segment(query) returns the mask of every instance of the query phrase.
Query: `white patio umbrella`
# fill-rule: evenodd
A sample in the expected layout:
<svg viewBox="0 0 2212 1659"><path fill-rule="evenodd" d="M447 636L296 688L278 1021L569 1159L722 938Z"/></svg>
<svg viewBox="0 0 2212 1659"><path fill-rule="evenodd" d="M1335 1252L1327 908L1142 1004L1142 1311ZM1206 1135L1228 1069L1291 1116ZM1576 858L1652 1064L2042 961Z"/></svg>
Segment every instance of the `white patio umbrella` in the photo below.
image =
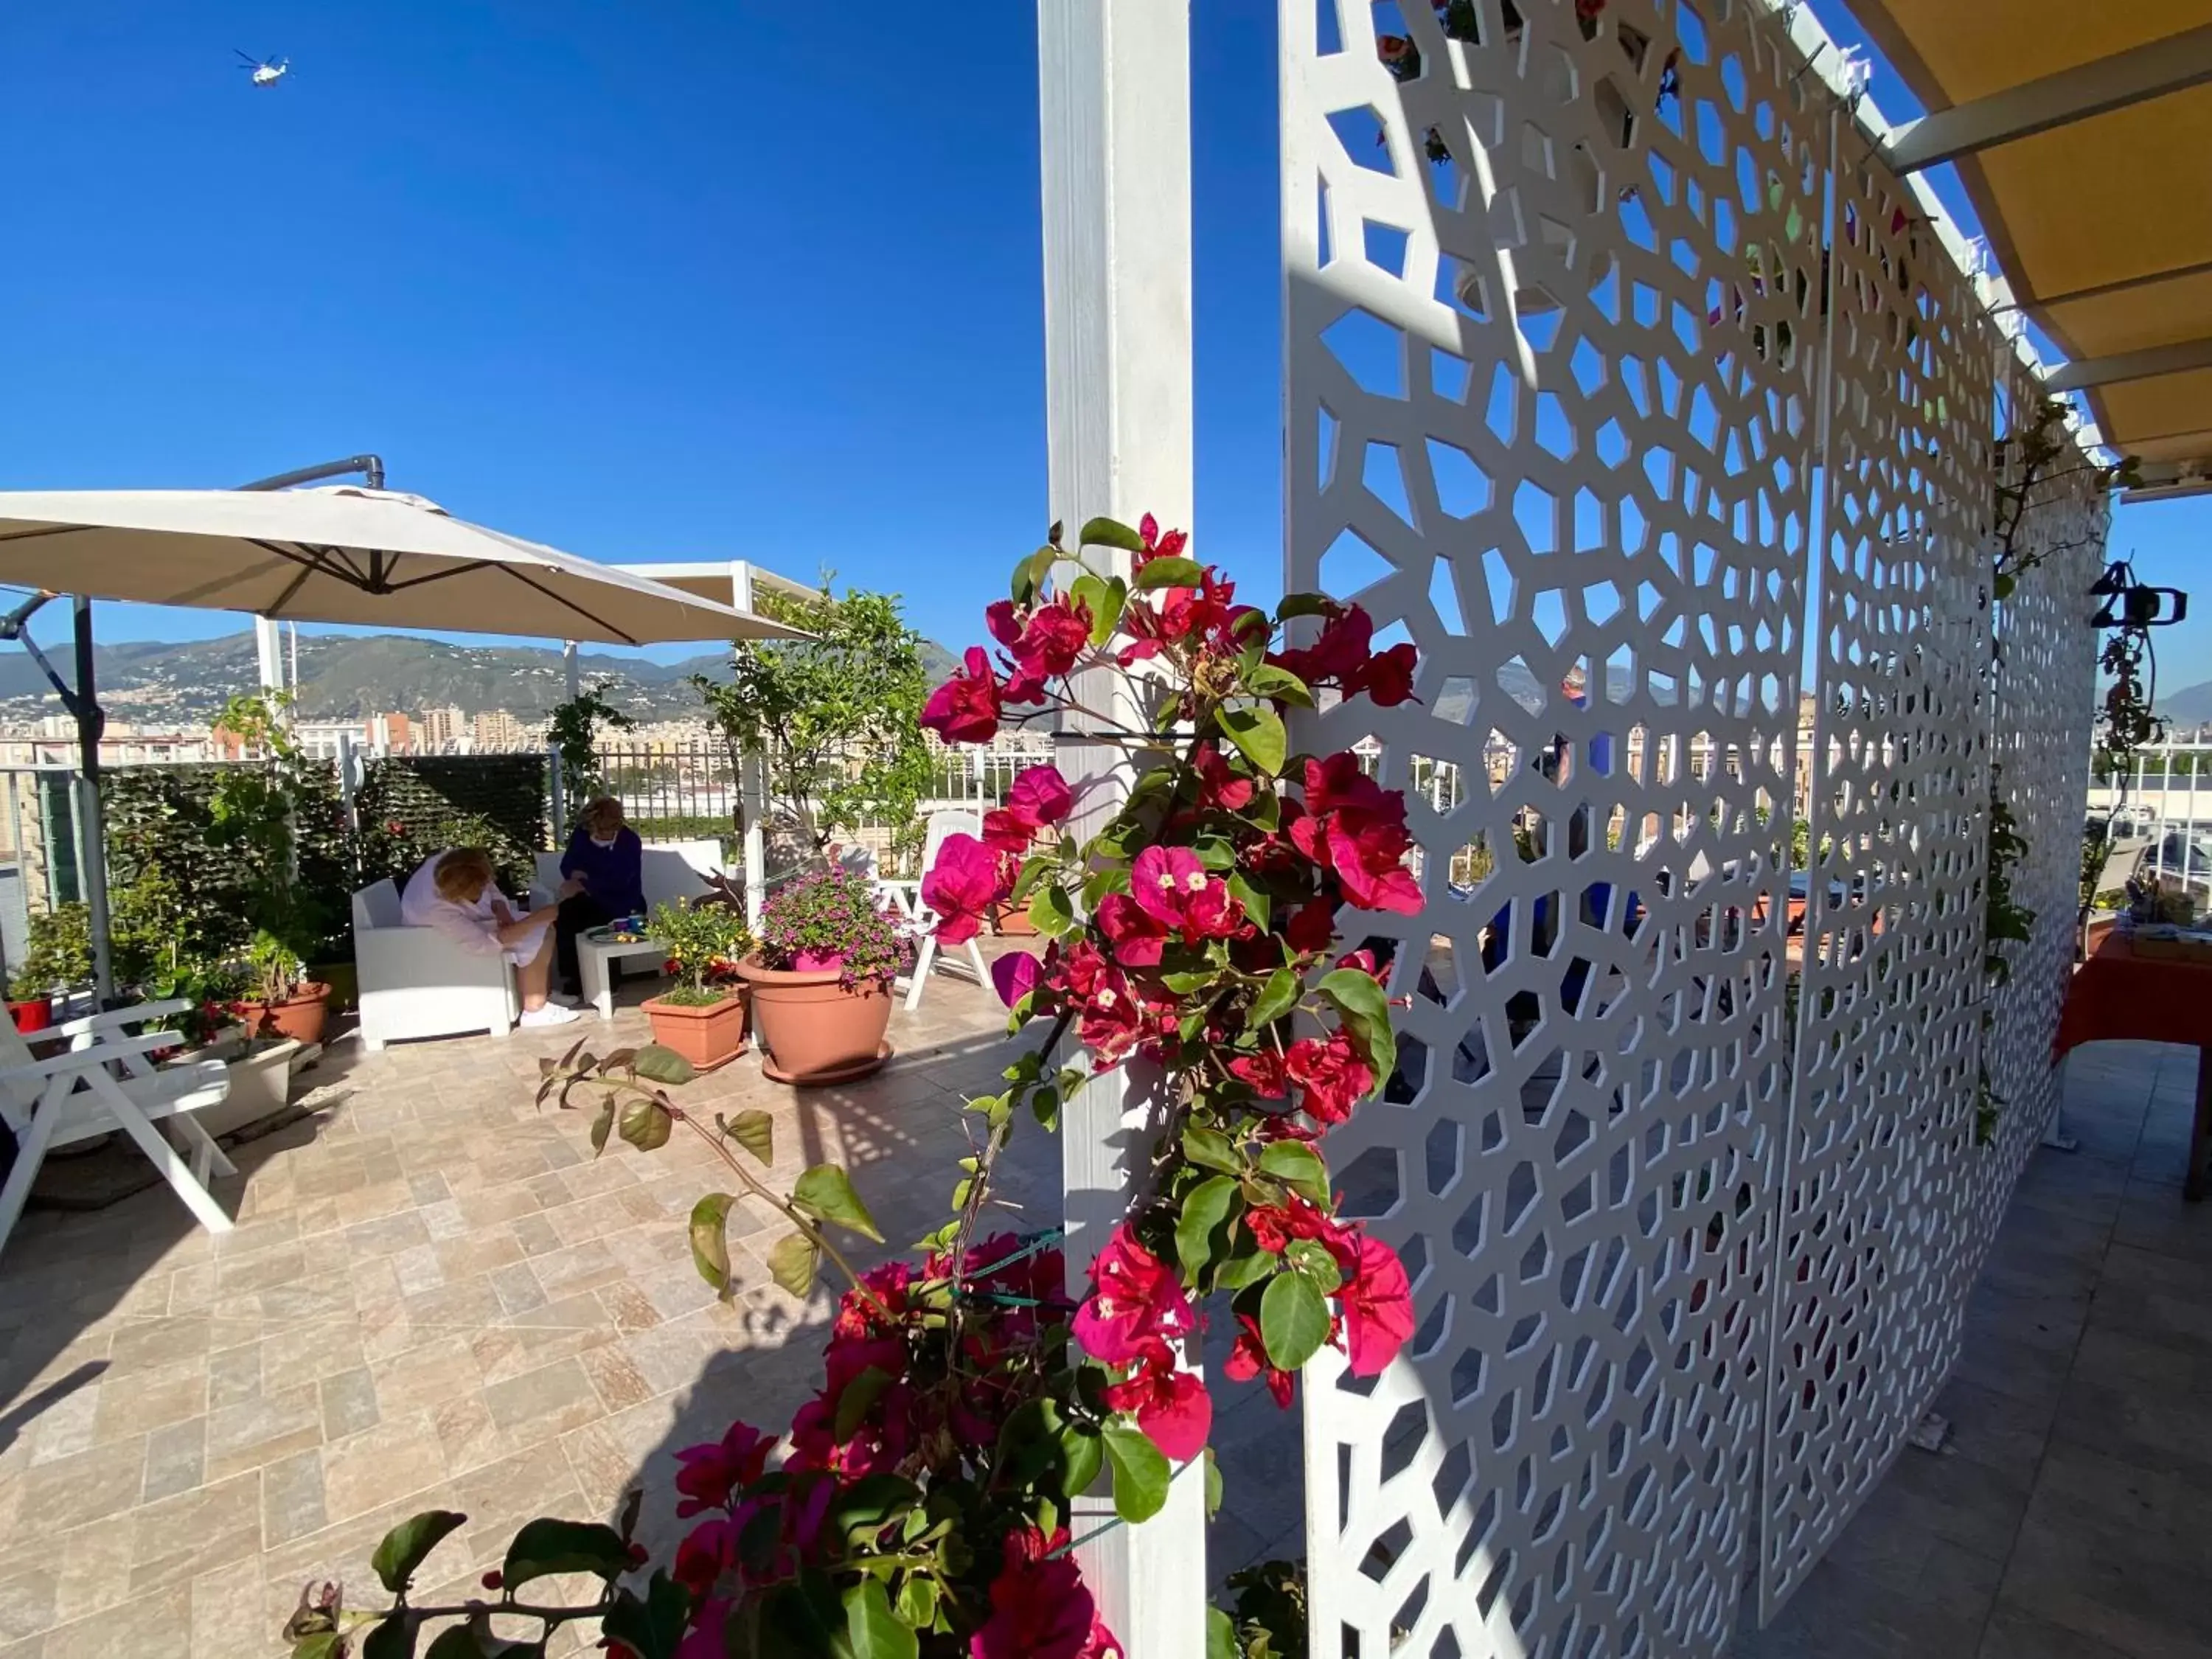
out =
<svg viewBox="0 0 2212 1659"><path fill-rule="evenodd" d="M451 516L437 504L411 495L349 485L297 489L0 492L0 582L52 593L241 611L283 619L638 644L690 641L801 637L799 632L746 611ZM88 624L80 617L75 696L85 780L85 872L102 994L106 991L105 900L97 778L100 714L95 702Z"/></svg>

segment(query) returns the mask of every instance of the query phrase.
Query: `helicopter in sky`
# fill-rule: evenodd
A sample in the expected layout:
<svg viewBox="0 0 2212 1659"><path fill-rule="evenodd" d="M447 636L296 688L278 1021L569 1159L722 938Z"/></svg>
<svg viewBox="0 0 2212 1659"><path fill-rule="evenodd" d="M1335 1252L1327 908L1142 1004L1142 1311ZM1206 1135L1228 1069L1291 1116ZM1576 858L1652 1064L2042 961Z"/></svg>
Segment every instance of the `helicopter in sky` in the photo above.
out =
<svg viewBox="0 0 2212 1659"><path fill-rule="evenodd" d="M289 73L289 58L258 59L239 49L233 49L242 61L240 67L249 69L252 84L258 88L274 87Z"/></svg>

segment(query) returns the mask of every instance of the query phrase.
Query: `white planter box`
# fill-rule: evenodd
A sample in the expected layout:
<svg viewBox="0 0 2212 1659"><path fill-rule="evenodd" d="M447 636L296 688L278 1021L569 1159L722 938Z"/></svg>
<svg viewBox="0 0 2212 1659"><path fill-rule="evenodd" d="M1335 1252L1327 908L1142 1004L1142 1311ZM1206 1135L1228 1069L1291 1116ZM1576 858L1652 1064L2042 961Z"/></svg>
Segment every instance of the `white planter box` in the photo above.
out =
<svg viewBox="0 0 2212 1659"><path fill-rule="evenodd" d="M202 1048L186 1051L181 1058L186 1060L220 1059L226 1062L230 1091L224 1101L196 1112L193 1118L209 1134L219 1138L282 1111L287 1106L292 1072L302 1052L302 1044L287 1038L249 1047L242 1035L224 1037Z"/></svg>

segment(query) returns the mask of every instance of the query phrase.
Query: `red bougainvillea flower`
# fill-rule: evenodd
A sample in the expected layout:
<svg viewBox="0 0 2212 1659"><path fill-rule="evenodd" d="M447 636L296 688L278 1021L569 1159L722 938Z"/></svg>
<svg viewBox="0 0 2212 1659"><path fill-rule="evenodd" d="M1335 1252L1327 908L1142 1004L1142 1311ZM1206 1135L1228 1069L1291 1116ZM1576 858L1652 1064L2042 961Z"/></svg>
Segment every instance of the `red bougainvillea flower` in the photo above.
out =
<svg viewBox="0 0 2212 1659"><path fill-rule="evenodd" d="M696 1596L703 1596L736 1562L738 1528L731 1519L718 1516L701 1523L680 1541L670 1575Z"/></svg>
<svg viewBox="0 0 2212 1659"><path fill-rule="evenodd" d="M1105 1659L1119 1649L1097 1620L1095 1603L1072 1556L1065 1553L1070 1536L1064 1528L1048 1536L1034 1526L1005 1539L1002 1569L989 1588L992 1615L970 1638L970 1659Z"/></svg>
<svg viewBox="0 0 2212 1659"><path fill-rule="evenodd" d="M1348 900L1358 908L1410 915L1418 913L1422 902L1419 883L1401 861L1413 842L1406 829L1404 799L1395 792L1386 791L1361 772L1356 755L1345 751L1319 760L1309 759L1305 764L1304 813L1288 826L1294 845L1334 875Z"/></svg>
<svg viewBox="0 0 2212 1659"><path fill-rule="evenodd" d="M1194 757L1200 781L1199 807L1240 812L1252 800L1255 787L1252 779L1237 775L1217 745L1209 743L1200 745Z"/></svg>
<svg viewBox="0 0 2212 1659"><path fill-rule="evenodd" d="M736 1493L761 1478L775 1440L742 1421L734 1422L719 1442L703 1443L678 1450L675 1486L681 1497L676 1512L681 1519L712 1510L727 1508Z"/></svg>
<svg viewBox="0 0 2212 1659"><path fill-rule="evenodd" d="M1263 1046L1254 1054L1237 1056L1227 1064L1231 1074L1248 1085L1259 1097L1274 1099L1287 1097L1289 1080L1284 1055L1270 1046Z"/></svg>
<svg viewBox="0 0 2212 1659"><path fill-rule="evenodd" d="M1101 899L1097 914L1097 925L1111 944L1115 960L1127 968L1158 966L1170 930L1128 895L1111 892Z"/></svg>
<svg viewBox="0 0 2212 1659"><path fill-rule="evenodd" d="M963 670L933 691L924 708L920 724L935 732L948 743L986 743L996 733L1001 714L1001 689L983 648L975 646L965 652Z"/></svg>
<svg viewBox="0 0 2212 1659"><path fill-rule="evenodd" d="M1284 938L1292 949L1303 953L1324 951L1334 939L1335 906L1327 899L1315 899L1298 908L1284 924Z"/></svg>
<svg viewBox="0 0 2212 1659"><path fill-rule="evenodd" d="M1029 850L1039 826L1022 814L1010 808L997 808L987 811L983 819L983 842L995 852L1019 856Z"/></svg>
<svg viewBox="0 0 2212 1659"><path fill-rule="evenodd" d="M1091 1268L1094 1292L1078 1310L1072 1326L1074 1335L1089 1355L1110 1364L1125 1364L1145 1358L1152 1345L1187 1334L1195 1323L1192 1306L1176 1273L1141 1245L1125 1224L1119 1225Z"/></svg>
<svg viewBox="0 0 2212 1659"><path fill-rule="evenodd" d="M936 861L921 884L921 901L936 918L935 935L940 945L957 945L976 936L989 910L1007 895L1000 855L970 835L957 834L948 836L940 846Z"/></svg>
<svg viewBox="0 0 2212 1659"><path fill-rule="evenodd" d="M1098 988L1114 973L1111 963L1088 939L1080 939L1063 949L1057 942L1048 949L1044 965L1048 984L1075 1004L1086 1004Z"/></svg>
<svg viewBox="0 0 2212 1659"><path fill-rule="evenodd" d="M675 1659L726 1659L725 1631L735 1604L725 1600L710 1600L692 1613L692 1626L675 1651ZM609 1643L610 1659L622 1659L623 1655L635 1659L635 1650L618 1642Z"/></svg>
<svg viewBox="0 0 2212 1659"><path fill-rule="evenodd" d="M1242 1328L1224 1365L1224 1372L1231 1381L1248 1381L1264 1375L1267 1385L1279 1407L1288 1408L1294 1395L1295 1375L1274 1367L1269 1363L1256 1319L1241 1313L1237 1317Z"/></svg>
<svg viewBox="0 0 2212 1659"><path fill-rule="evenodd" d="M1146 513L1139 522L1139 532L1143 546L1135 561L1139 568L1156 558L1182 556L1188 544L1188 532L1180 529L1161 532L1155 516Z"/></svg>
<svg viewBox="0 0 2212 1659"><path fill-rule="evenodd" d="M1355 1235L1352 1228L1336 1222L1321 1208L1294 1192L1286 1194L1284 1205L1252 1207L1243 1218L1261 1249L1280 1255L1292 1240L1305 1239L1325 1243L1343 1267L1356 1261Z"/></svg>
<svg viewBox="0 0 2212 1659"><path fill-rule="evenodd" d="M874 1296L874 1302L854 1290L843 1293L833 1325L833 1337L844 1341L856 1342L886 1334L896 1328L904 1316L908 1292L915 1278L912 1265L904 1260L893 1260L864 1272L861 1281Z"/></svg>
<svg viewBox="0 0 2212 1659"><path fill-rule="evenodd" d="M1304 1037L1291 1044L1285 1064L1286 1076L1304 1091L1300 1105L1316 1121L1334 1125L1347 1119L1355 1105L1372 1091L1376 1079L1347 1033L1340 1027L1326 1038Z"/></svg>
<svg viewBox="0 0 2212 1659"><path fill-rule="evenodd" d="M1041 982L1042 969L1038 958L1025 951L1012 951L994 959L990 966L994 986L1005 1006L1012 1009Z"/></svg>
<svg viewBox="0 0 2212 1659"><path fill-rule="evenodd" d="M1400 1258L1387 1243L1361 1233L1356 1238L1357 1259L1337 1293L1341 1311L1349 1368L1355 1376L1373 1376L1384 1370L1413 1332L1414 1321L1408 1276Z"/></svg>
<svg viewBox="0 0 2212 1659"><path fill-rule="evenodd" d="M1109 965L1082 1006L1078 1029L1079 1039L1091 1054L1095 1072L1103 1072L1119 1063L1133 1049L1155 1041L1170 1016L1152 1010L1119 969Z"/></svg>
<svg viewBox="0 0 2212 1659"><path fill-rule="evenodd" d="M1003 691L1007 702L1034 703L1046 700L1048 682L1070 672L1088 644L1092 618L1087 605L1058 598L1024 614L1007 604L1003 612L995 605L986 616L994 637L1006 646L1012 665Z"/></svg>
<svg viewBox="0 0 2212 1659"><path fill-rule="evenodd" d="M1347 690L1364 692L1377 706L1392 707L1413 700L1413 677L1419 659L1416 647L1409 643L1399 643L1374 656Z"/></svg>
<svg viewBox="0 0 2212 1659"><path fill-rule="evenodd" d="M1195 1457L1204 1448L1210 1434L1212 1410L1210 1396L1198 1375L1178 1368L1173 1351L1164 1340L1145 1344L1145 1352L1127 1377L1106 1389L1106 1403L1115 1411L1135 1416L1138 1425L1165 1456L1179 1462Z"/></svg>
<svg viewBox="0 0 2212 1659"><path fill-rule="evenodd" d="M1008 794L1007 807L1036 826L1058 824L1068 816L1074 802L1072 787L1054 766L1042 765L1027 769L1015 779Z"/></svg>

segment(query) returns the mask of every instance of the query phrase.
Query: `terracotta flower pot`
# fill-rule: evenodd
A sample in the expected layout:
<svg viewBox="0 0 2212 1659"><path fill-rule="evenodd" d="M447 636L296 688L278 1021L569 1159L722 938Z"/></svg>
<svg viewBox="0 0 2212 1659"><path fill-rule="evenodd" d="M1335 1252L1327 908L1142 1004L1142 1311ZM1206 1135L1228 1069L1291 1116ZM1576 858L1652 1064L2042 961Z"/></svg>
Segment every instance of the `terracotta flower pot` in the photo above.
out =
<svg viewBox="0 0 2212 1659"><path fill-rule="evenodd" d="M769 969L757 957L748 957L738 968L750 987L756 1030L763 1049L763 1071L774 1080L805 1086L847 1082L873 1073L889 1059L891 1050L884 1038L892 1009L890 985L871 980L851 990L842 986L838 970L788 971Z"/></svg>
<svg viewBox="0 0 2212 1659"><path fill-rule="evenodd" d="M26 1034L49 1030L52 1025L52 1003L49 998L40 998L11 1000L8 1004L9 1012L18 1031Z"/></svg>
<svg viewBox="0 0 2212 1659"><path fill-rule="evenodd" d="M712 1070L744 1052L747 1046L747 1000L742 993L732 991L711 1004L698 1005L670 1001L665 995L649 999L642 1006L649 1018L654 1042L678 1052L698 1070Z"/></svg>
<svg viewBox="0 0 2212 1659"><path fill-rule="evenodd" d="M318 981L301 983L292 996L277 1002L243 1000L237 1006L240 1017L253 1036L292 1037L302 1044L320 1043L326 1023L329 986Z"/></svg>
<svg viewBox="0 0 2212 1659"><path fill-rule="evenodd" d="M1036 936L1036 931L1025 906L1000 905L993 908L992 924L994 931L999 937L1022 938Z"/></svg>

